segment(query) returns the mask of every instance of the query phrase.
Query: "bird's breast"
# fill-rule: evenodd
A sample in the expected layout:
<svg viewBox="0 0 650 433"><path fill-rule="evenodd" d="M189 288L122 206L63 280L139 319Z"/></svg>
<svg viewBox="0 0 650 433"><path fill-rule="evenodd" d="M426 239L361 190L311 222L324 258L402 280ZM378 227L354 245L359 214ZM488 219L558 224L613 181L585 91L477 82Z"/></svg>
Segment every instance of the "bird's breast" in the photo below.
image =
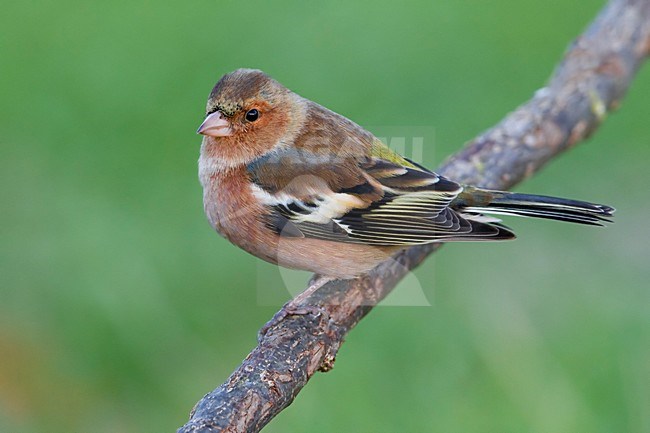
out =
<svg viewBox="0 0 650 433"><path fill-rule="evenodd" d="M203 187L203 197L204 209L208 220L213 228L232 243L249 252L265 260L275 262L272 254L277 248L277 235L266 227L263 221L267 210L252 194L250 178L244 166L225 170L202 171L200 176Z"/></svg>

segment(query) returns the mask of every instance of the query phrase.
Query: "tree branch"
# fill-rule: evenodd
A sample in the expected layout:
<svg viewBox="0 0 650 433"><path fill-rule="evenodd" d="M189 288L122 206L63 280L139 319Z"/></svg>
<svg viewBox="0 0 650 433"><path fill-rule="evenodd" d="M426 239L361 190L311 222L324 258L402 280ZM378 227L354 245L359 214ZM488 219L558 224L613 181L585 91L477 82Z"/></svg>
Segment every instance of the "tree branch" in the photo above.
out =
<svg viewBox="0 0 650 433"><path fill-rule="evenodd" d="M556 69L548 85L538 91L530 101L521 106L495 126L478 137L446 162L438 172L456 181L497 189L506 189L534 173L553 157L588 137L600 124L611 110L617 107L637 70L650 51L650 0L611 0L581 37L573 43ZM258 432L275 416L289 405L314 373L331 369L337 352L345 336L377 303L383 299L408 272L419 264L441 244L412 247L381 264L367 276L354 280L312 281L310 288L284 306L260 334L259 343L227 381L198 402L192 412L190 421L179 429L179 433Z"/></svg>

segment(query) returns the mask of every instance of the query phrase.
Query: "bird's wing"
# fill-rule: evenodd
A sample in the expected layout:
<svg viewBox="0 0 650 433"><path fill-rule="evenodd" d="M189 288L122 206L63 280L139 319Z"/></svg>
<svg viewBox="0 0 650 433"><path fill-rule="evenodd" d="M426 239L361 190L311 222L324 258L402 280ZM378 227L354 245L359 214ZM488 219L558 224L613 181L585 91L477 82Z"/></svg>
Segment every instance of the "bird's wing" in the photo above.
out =
<svg viewBox="0 0 650 433"><path fill-rule="evenodd" d="M448 206L463 189L460 185L410 162L379 143L375 143L369 156L362 158L346 158L326 164L313 164L302 154L304 165L291 156L291 164L286 160L281 164L282 156L274 155L275 161L267 160L248 167L253 183L253 194L269 208L266 224L282 236L309 237L334 241L382 246L405 246L441 241L480 239L501 239L513 236L504 226L483 223L480 218L459 213ZM279 183L278 172L286 179Z"/></svg>

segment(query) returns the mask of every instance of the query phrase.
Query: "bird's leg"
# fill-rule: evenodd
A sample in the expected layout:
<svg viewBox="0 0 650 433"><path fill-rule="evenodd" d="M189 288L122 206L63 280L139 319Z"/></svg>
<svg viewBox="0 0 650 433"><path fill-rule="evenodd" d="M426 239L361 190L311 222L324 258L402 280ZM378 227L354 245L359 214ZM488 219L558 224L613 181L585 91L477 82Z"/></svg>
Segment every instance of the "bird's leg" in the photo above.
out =
<svg viewBox="0 0 650 433"><path fill-rule="evenodd" d="M329 315L323 307L306 302L315 292L329 282L335 280L335 278L321 275L314 275L310 281L309 287L283 306L283 308L274 315L272 319L265 324L260 330L258 334L258 340L262 338L269 330L277 325L288 316L293 315L312 315L315 317L321 317L326 320L329 320Z"/></svg>

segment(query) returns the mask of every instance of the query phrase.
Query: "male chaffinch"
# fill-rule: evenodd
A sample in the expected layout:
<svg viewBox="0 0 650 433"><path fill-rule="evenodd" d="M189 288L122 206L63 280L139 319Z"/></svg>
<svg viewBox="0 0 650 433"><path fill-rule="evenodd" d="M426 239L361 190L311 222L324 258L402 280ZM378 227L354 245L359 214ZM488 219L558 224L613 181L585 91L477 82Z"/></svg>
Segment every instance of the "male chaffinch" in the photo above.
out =
<svg viewBox="0 0 650 433"><path fill-rule="evenodd" d="M294 93L259 70L239 69L222 77L214 87L207 102L206 117L197 132L203 135L199 163L199 176L203 189L204 207L210 224L228 240L259 258L288 267L310 271L335 278L352 278L367 271L399 250L412 245L439 242L512 239L516 236L497 219L484 214L501 214L544 218L600 226L615 211L612 207L573 200L489 190L460 184L439 175L395 153L369 132L348 119Z"/></svg>

